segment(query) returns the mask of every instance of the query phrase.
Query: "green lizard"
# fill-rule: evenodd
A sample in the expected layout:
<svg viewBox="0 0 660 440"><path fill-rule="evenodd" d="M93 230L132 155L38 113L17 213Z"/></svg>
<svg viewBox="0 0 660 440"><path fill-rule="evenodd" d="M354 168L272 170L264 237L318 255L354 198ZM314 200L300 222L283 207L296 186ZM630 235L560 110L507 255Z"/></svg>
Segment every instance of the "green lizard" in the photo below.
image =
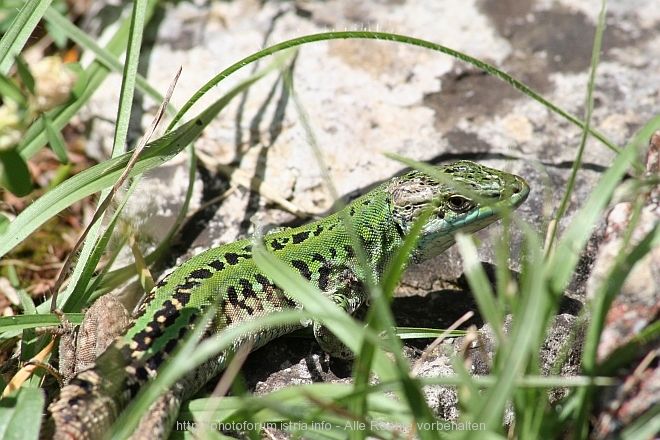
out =
<svg viewBox="0 0 660 440"><path fill-rule="evenodd" d="M417 263L436 256L454 244L454 234L458 232L470 233L482 229L521 205L528 197L529 187L520 177L466 161L436 168L458 186L452 187L416 170L390 180L345 207L343 211L311 224L267 234L263 239L266 249L297 271L348 313L352 313L367 300L368 293L364 287L364 276L343 219L348 218L352 222L377 281L414 222L426 208L434 211L423 227L417 246L411 254L410 262ZM229 327L279 311L301 307L255 265L251 254L252 240L246 239L205 251L187 261L158 283L143 302L126 334L109 347L90 368L80 372L62 391L59 399L50 405L51 424L56 439L98 439L108 432L113 422L145 383L156 375L159 367L175 348L178 342L210 304L218 304L218 312L205 337ZM132 438L147 439L166 438L177 415L179 406L225 367L229 352L222 352L184 377L151 407ZM272 328L264 328L235 342L234 350L242 344L251 344L252 351L279 337L304 326L296 323ZM319 323L313 323L314 335L321 347L331 356L351 359L352 353Z"/></svg>

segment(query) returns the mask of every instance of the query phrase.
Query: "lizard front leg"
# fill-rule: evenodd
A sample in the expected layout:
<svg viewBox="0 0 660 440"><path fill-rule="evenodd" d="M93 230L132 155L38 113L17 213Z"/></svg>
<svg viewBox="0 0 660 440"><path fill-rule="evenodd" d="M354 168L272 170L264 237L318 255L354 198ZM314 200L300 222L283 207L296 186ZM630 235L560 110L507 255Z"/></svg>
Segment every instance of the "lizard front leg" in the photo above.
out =
<svg viewBox="0 0 660 440"><path fill-rule="evenodd" d="M364 285L355 275L353 271L349 269L345 269L337 278L336 289L326 293L331 300L339 307L347 313L351 315L367 302L368 298L368 294ZM314 321L313 330L315 338L322 349L332 357L348 360L353 359L356 354L341 341L319 321Z"/></svg>

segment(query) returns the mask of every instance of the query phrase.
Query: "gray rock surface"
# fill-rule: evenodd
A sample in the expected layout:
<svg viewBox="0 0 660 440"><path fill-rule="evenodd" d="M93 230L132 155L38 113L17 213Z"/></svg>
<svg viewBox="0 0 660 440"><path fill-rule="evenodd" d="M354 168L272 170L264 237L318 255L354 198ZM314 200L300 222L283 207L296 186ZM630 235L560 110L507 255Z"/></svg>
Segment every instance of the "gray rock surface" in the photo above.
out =
<svg viewBox="0 0 660 440"><path fill-rule="evenodd" d="M602 389L596 403L596 421L594 431L594 438L617 438L622 435L621 430L634 422L638 422L651 410L660 404L660 369L654 360L660 347L660 338L646 336L629 350L620 350L657 323L660 313L660 246L656 246L648 250L642 258L630 267L630 272L616 291L608 310L597 351L597 359L606 374L614 375L620 380L616 385ZM590 301L607 296L607 274L617 266L617 259L647 239L660 222L660 186L655 186L638 190L633 201L623 201L615 205L609 213L603 241L587 284L587 291ZM647 156L647 177L658 179L660 175L660 131L652 137L650 150ZM634 203L642 201L642 208L628 245L624 248L626 234L634 218Z"/></svg>

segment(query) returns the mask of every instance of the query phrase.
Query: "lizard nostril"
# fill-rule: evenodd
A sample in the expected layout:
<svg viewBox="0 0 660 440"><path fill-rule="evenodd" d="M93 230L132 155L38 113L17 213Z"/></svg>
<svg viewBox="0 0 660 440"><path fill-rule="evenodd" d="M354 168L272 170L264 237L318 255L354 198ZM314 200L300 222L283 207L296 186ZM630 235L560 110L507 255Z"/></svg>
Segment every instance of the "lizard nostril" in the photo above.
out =
<svg viewBox="0 0 660 440"><path fill-rule="evenodd" d="M521 192L523 187L523 183L518 180L516 180L512 186L513 192L515 194L517 194Z"/></svg>

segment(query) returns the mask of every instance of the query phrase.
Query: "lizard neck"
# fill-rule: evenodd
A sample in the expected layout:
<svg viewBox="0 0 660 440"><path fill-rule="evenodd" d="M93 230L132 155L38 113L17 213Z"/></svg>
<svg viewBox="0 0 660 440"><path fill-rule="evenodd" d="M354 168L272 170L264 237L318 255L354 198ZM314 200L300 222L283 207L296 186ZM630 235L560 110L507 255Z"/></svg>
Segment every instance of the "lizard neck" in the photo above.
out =
<svg viewBox="0 0 660 440"><path fill-rule="evenodd" d="M368 263L373 270L373 274L376 282L381 279L390 261L403 241L403 233L394 220L391 209L391 194L379 188L353 202L345 208L345 213L352 220L356 233L360 239ZM364 271L360 267L356 267L355 271L360 274ZM341 216L338 216L338 221L342 222ZM350 238L347 233L347 238L350 243Z"/></svg>

